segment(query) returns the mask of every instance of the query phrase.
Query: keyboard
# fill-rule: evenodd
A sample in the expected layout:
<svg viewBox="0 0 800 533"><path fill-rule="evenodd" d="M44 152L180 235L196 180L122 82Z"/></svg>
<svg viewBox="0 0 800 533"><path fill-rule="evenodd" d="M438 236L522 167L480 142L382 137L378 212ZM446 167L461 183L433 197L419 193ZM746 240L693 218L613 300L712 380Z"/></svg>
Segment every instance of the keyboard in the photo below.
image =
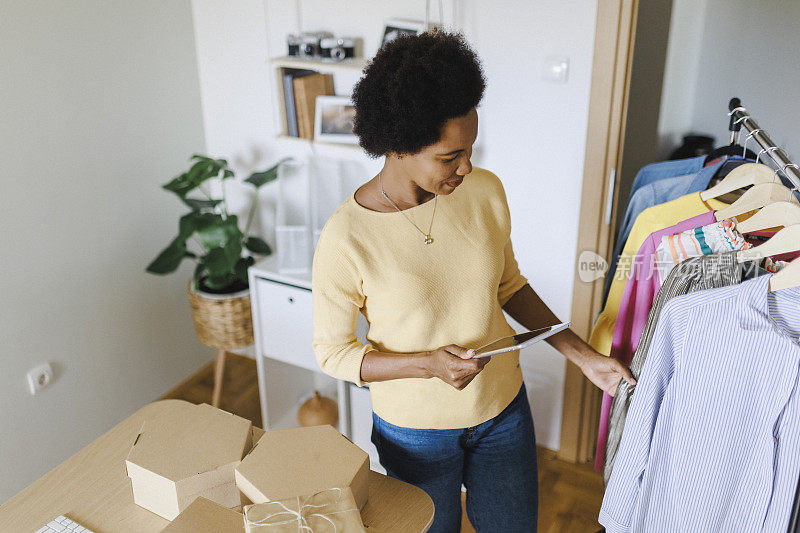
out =
<svg viewBox="0 0 800 533"><path fill-rule="evenodd" d="M59 515L47 524L36 531L35 533L94 533L90 530L63 515Z"/></svg>

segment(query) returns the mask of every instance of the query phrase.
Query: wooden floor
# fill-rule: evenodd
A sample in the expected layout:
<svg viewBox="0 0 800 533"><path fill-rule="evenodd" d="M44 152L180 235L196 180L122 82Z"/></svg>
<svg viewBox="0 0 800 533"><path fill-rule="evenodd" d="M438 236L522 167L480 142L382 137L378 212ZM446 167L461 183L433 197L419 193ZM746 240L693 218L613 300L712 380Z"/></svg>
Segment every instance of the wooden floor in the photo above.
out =
<svg viewBox="0 0 800 533"><path fill-rule="evenodd" d="M594 533L601 529L596 520L602 499L602 478L588 465L576 465L557 460L553 451L538 448L539 480L539 533ZM256 425L261 427L261 418L259 404L256 365L254 360L233 354L228 354L226 364L222 398L220 408L251 420ZM163 397L181 399L196 403L211 403L213 384L213 360ZM474 532L464 513L462 532Z"/></svg>

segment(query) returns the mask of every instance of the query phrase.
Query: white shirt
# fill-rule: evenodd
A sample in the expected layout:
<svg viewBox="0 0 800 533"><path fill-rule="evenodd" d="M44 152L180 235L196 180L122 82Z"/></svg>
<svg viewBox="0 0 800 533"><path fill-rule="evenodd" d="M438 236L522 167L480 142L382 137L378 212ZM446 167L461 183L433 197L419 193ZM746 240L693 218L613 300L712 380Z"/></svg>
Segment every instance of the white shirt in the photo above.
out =
<svg viewBox="0 0 800 533"><path fill-rule="evenodd" d="M631 405L616 464L605 493L599 519L609 532L785 532L788 523L800 472L800 393L797 386L800 369L800 287L769 293L769 276L762 276L739 285L697 292L670 300L663 309Z"/></svg>

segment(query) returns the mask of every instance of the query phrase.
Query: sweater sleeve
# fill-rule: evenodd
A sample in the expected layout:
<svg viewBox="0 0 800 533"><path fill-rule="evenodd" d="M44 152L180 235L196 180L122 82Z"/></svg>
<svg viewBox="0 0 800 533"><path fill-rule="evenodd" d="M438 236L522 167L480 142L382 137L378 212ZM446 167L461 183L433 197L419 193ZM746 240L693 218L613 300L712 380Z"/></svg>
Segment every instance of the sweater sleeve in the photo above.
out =
<svg viewBox="0 0 800 533"><path fill-rule="evenodd" d="M501 230L501 234L508 236L503 249L504 262L504 266L498 289L498 301L502 307L513 295L529 282L521 273L513 251L513 247L510 239L511 217L506 195L501 181L494 174L490 174L494 179L497 190L499 217L501 221L500 227L505 229Z"/></svg>
<svg viewBox="0 0 800 533"><path fill-rule="evenodd" d="M356 327L358 315L364 304L365 298L362 288L362 282L358 270L348 256L346 243L337 243L335 238L323 232L315 251L312 270L313 342L313 348L319 365L323 372L335 378L350 381L360 386L365 385L361 378L361 365L365 354L376 349L372 345L359 343L356 338Z"/></svg>
<svg viewBox="0 0 800 533"><path fill-rule="evenodd" d="M500 283L498 289L498 301L502 307L514 294L529 282L521 273L514 255L512 244L510 238L504 246L504 267Z"/></svg>

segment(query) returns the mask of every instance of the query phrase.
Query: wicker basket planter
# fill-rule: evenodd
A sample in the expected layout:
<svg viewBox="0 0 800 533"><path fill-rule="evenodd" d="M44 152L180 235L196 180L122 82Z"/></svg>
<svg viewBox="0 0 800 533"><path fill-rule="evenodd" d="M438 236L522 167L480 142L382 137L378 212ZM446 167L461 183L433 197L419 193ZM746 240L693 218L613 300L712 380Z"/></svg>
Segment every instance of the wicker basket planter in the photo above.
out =
<svg viewBox="0 0 800 533"><path fill-rule="evenodd" d="M196 334L199 340L207 346L221 350L246 346L253 343L253 331L249 289L230 294L212 294L195 290L191 280L187 288Z"/></svg>

